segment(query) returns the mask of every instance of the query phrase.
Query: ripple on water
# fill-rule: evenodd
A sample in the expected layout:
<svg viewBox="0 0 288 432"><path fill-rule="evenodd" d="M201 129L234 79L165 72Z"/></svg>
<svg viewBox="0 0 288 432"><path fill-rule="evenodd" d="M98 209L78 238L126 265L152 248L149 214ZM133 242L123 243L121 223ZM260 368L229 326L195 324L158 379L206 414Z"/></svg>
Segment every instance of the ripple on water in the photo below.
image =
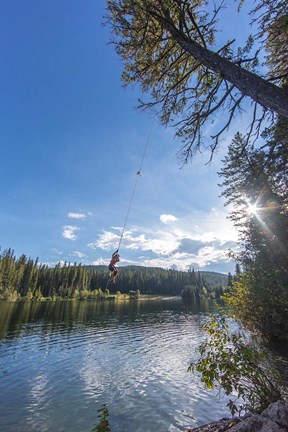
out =
<svg viewBox="0 0 288 432"><path fill-rule="evenodd" d="M0 393L8 396L0 399L1 409L0 430L7 432L42 432L51 431L90 432L97 421L97 410L103 403L107 404L110 414L109 420L112 432L168 432L176 432L211 419L211 412L218 417L227 415L226 404L218 401L215 395L203 389L198 378L187 372L188 364L195 356L195 350L202 337L198 324L206 317L184 312L180 302L174 305L168 302L154 303L151 311L147 305L138 305L137 313L127 306L122 309L109 304L109 315L104 307L90 305L80 304L83 319L74 320L72 315L67 322L63 321L63 305L61 305L61 320L57 321L50 310L49 318L20 324L6 335L1 343L0 370Z"/></svg>

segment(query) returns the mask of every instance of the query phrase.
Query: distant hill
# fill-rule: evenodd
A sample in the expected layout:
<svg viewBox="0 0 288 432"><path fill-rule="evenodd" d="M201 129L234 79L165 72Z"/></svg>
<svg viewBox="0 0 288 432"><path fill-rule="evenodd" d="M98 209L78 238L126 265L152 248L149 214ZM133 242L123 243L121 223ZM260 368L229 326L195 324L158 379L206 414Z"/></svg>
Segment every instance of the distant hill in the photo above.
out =
<svg viewBox="0 0 288 432"><path fill-rule="evenodd" d="M180 271L155 267L133 266L124 266L119 268L119 277L115 285L110 286L111 290L117 289L124 293L130 290L135 290L139 289L141 293L154 294L180 295L185 287L190 286L201 288L205 287L208 292L213 292L220 287L227 287L228 276L222 273L205 271ZM98 275L97 279L99 280L100 275L105 275L107 279L107 266L100 265L96 266L82 266L91 274Z"/></svg>
<svg viewBox="0 0 288 432"><path fill-rule="evenodd" d="M181 271L169 269L164 269L160 267L149 267L133 265L127 266L120 266L119 269L120 271L125 273L130 270L135 271L143 271L149 273L151 272L154 273L158 271L163 272L163 271L168 273L173 272L185 274L190 274L186 271ZM225 286L227 285L228 278L228 274L212 271L195 271L194 269L195 274L200 274L209 280L213 285L219 284ZM107 265L84 265L83 268L92 271L94 270L99 271L107 270Z"/></svg>
<svg viewBox="0 0 288 432"><path fill-rule="evenodd" d="M211 287L222 286L227 286L228 280L228 275L226 274L215 272L204 271L200 271L200 274L207 280Z"/></svg>

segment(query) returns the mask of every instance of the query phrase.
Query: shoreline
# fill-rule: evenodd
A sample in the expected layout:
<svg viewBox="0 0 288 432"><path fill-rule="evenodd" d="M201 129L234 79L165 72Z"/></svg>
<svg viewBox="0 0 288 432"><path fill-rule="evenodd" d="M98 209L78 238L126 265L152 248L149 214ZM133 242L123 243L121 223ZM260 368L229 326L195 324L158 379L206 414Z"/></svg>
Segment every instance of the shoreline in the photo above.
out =
<svg viewBox="0 0 288 432"><path fill-rule="evenodd" d="M72 298L58 297L54 298L48 297L43 297L39 299L27 299L23 298L12 300L0 299L0 302L7 303L16 303L20 302L31 303L51 302L60 301L150 301L163 300L167 301L172 300L182 300L182 296L169 296L165 295L145 294L139 296L141 297L134 297L127 294L123 294L117 295L111 294L106 297L96 298L98 297L90 298Z"/></svg>

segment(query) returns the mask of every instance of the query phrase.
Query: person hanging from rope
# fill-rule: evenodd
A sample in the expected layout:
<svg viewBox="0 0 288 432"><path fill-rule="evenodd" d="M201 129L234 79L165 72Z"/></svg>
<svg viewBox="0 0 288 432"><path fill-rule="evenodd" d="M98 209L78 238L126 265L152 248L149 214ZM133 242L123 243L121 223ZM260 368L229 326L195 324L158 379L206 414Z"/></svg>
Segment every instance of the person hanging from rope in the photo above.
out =
<svg viewBox="0 0 288 432"><path fill-rule="evenodd" d="M116 265L120 260L120 256L117 249L112 255L112 257L109 266L110 276L112 279L113 283L116 283L116 279L119 272L118 267L117 269Z"/></svg>

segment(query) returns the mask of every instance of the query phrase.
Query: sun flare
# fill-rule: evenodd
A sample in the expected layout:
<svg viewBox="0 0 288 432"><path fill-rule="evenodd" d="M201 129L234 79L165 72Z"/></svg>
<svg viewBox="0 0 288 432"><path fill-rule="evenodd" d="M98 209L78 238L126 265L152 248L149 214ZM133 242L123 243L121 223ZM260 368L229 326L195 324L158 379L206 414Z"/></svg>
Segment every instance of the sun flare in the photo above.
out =
<svg viewBox="0 0 288 432"><path fill-rule="evenodd" d="M248 203L248 210L249 214L254 215L258 214L257 213L257 209L258 210L257 206L254 202L254 204Z"/></svg>

